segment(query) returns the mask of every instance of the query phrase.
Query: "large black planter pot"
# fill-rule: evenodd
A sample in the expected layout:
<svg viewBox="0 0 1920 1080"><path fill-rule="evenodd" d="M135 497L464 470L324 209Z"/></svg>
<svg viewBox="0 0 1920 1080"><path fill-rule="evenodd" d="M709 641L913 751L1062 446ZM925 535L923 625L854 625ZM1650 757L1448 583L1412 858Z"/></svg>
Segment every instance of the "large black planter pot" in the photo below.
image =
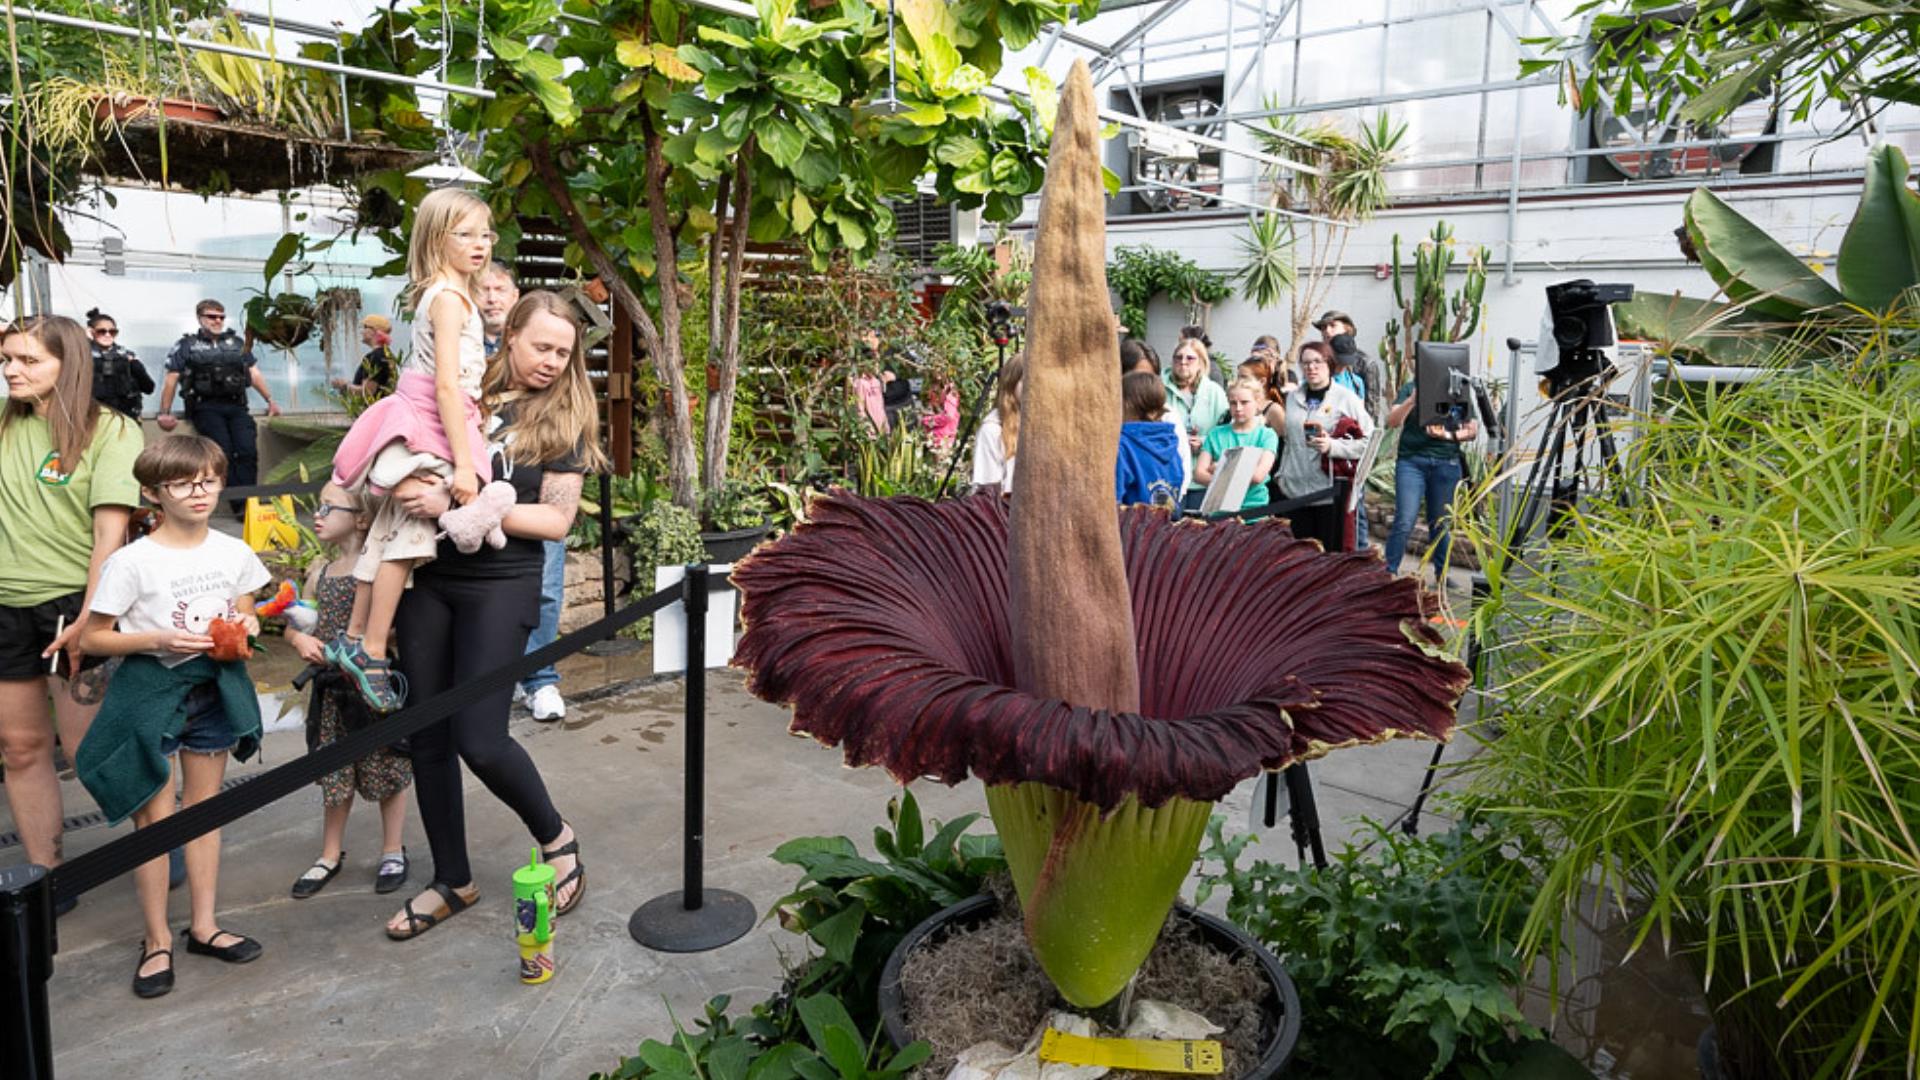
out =
<svg viewBox="0 0 1920 1080"><path fill-rule="evenodd" d="M1264 1009L1271 1034L1258 1064L1245 1074L1246 1080L1260 1080L1282 1074L1297 1042L1301 1026L1301 1008L1296 989L1280 961L1246 932L1224 920L1180 904L1175 912L1194 923L1207 943L1221 952L1252 954L1271 987L1271 995ZM905 1002L899 981L906 960L918 947L937 941L952 929L978 926L997 912L997 899L986 894L968 899L937 912L910 930L890 955L879 981L878 1004L886 1035L897 1051L915 1040L905 1018Z"/></svg>
<svg viewBox="0 0 1920 1080"><path fill-rule="evenodd" d="M762 524L746 528L720 532L702 532L701 537L710 563L730 564L742 558L767 537L772 530L771 524Z"/></svg>

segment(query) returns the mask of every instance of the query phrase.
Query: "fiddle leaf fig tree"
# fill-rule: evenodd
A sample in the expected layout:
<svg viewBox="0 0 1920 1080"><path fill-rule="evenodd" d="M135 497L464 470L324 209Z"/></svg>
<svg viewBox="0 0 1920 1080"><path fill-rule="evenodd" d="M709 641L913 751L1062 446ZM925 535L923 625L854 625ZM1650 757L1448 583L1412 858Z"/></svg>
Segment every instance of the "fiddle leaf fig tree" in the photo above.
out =
<svg viewBox="0 0 1920 1080"><path fill-rule="evenodd" d="M472 55L481 14L491 62L480 73L495 100L455 104L453 126L488 131L479 164L507 248L517 240L517 220L552 218L566 234L568 264L603 281L619 314L632 321L662 393L661 422L672 499L688 509L725 480L740 355L740 299L748 244L796 243L822 268L838 253L858 264L876 256L894 225L887 199L912 195L916 181L930 172L940 194L962 209L979 207L989 220L1011 220L1043 178L1044 118L1034 103L997 108L983 94L1007 50L1029 43L1041 26L1093 13L1060 0L1002 0L988 5L911 0L898 4L899 25L890 42L884 7L859 0L809 6L803 19L792 0L756 0L756 19L728 17L676 0L488 0L449 0L447 21L438 4L413 8L414 64L429 62L450 25L453 55ZM684 356L681 329L688 319L706 319L706 356ZM704 364L704 402L691 400L688 364ZM690 310L698 277L706 279L704 310ZM706 423L698 445L693 423L702 410Z"/></svg>

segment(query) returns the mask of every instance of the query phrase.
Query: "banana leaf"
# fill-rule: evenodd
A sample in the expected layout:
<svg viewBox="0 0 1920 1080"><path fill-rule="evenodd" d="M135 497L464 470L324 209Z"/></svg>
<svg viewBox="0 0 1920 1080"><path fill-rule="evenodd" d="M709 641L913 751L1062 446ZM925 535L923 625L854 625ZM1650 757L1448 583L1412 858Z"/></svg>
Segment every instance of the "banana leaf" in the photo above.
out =
<svg viewBox="0 0 1920 1080"><path fill-rule="evenodd" d="M1799 319L1810 311L1843 303L1846 298L1784 246L1705 187L1697 188L1685 203L1686 227L1705 268L1730 299L1747 304L1758 314L1784 319Z"/></svg>
<svg viewBox="0 0 1920 1080"><path fill-rule="evenodd" d="M1841 244L1837 269L1838 279L1848 301L1874 311L1886 311L1905 291L1920 283L1920 196L1907 186L1908 162L1901 150L1891 145L1883 145L1873 150L1868 161L1863 196Z"/></svg>

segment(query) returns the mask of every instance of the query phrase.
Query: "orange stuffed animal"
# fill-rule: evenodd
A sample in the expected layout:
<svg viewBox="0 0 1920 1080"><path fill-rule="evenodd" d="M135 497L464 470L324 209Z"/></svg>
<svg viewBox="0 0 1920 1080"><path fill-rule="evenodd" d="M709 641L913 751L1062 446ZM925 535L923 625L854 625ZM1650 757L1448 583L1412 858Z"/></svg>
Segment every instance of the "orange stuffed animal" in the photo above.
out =
<svg viewBox="0 0 1920 1080"><path fill-rule="evenodd" d="M211 620L206 632L214 644L208 655L210 659L221 662L242 661L251 658L253 650L249 641L248 627L241 621L222 618Z"/></svg>

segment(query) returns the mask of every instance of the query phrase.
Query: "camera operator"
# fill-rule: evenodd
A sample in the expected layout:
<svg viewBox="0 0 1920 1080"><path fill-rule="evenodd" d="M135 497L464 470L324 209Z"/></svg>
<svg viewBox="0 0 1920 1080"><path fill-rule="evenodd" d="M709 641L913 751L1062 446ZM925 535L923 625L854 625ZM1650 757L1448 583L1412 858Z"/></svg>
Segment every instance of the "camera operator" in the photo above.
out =
<svg viewBox="0 0 1920 1080"><path fill-rule="evenodd" d="M1436 583L1443 582L1450 539L1447 527L1452 499L1465 471L1462 444L1472 441L1478 434L1478 422L1471 417L1465 405L1453 405L1448 419L1401 431L1395 470L1395 513L1385 552L1387 569L1397 575L1424 499L1430 536L1428 556L1435 569ZM1402 427L1415 404L1416 379L1403 384L1394 405L1386 415L1388 427Z"/></svg>

